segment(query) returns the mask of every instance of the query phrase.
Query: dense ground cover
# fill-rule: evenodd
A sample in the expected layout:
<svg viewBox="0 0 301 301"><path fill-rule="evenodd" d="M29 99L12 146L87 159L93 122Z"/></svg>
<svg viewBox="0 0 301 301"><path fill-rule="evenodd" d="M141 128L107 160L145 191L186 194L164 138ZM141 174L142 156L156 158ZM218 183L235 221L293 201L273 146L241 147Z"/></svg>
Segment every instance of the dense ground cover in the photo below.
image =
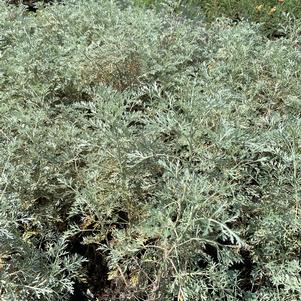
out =
<svg viewBox="0 0 301 301"><path fill-rule="evenodd" d="M159 11L108 1L85 1L69 0L64 4L38 9L35 15L0 1L0 198L0 292L2 301L49 300L271 300L299 300L301 295L300 234L301 82L300 24L298 20L291 24L285 38L270 40L262 32L259 25L242 21L236 24L224 18L209 25L198 19L186 19L168 7Z"/></svg>

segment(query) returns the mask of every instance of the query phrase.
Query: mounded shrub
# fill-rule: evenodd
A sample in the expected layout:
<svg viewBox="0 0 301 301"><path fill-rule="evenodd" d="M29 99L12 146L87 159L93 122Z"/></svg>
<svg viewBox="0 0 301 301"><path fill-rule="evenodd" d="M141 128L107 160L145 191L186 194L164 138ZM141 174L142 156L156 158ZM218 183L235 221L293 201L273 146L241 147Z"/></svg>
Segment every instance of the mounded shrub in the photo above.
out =
<svg viewBox="0 0 301 301"><path fill-rule="evenodd" d="M0 78L1 113L0 126L0 196L0 286L1 300L88 300L209 300L298 300L300 293L300 147L301 139L300 102L301 86L300 27L296 22L286 37L271 42L262 34L258 25L242 22L236 25L223 19L210 25L173 14L167 9L159 12L108 1L79 1L71 0L62 5L56 4L38 9L36 14L28 13L23 6L14 7L0 1L1 55Z"/></svg>

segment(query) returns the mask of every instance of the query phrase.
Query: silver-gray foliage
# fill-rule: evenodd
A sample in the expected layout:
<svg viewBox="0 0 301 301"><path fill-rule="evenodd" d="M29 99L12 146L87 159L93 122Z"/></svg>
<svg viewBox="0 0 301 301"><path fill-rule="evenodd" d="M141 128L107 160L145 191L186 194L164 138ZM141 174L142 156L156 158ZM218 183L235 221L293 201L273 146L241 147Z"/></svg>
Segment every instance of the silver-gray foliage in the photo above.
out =
<svg viewBox="0 0 301 301"><path fill-rule="evenodd" d="M160 12L127 6L123 8L113 1L69 0L63 5L54 4L31 14L21 7L9 6L2 0L0 4L0 173L0 292L2 301L68 300L73 292L75 282L84 281L95 297L115 300L298 300L300 293L300 224L301 76L300 27L297 23L287 38L271 41L261 35L257 26L243 22L235 26L223 19L209 26L199 21L188 20L164 10ZM97 291L84 274L89 258L79 255L71 245L77 239L85 246L92 246L107 267L106 275L97 275L106 286Z"/></svg>

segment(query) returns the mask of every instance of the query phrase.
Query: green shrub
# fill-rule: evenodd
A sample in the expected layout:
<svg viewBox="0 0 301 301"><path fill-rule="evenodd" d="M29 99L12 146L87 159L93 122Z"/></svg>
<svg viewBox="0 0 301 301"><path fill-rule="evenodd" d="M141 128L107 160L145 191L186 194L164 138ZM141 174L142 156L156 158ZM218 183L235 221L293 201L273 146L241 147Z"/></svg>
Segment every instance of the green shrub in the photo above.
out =
<svg viewBox="0 0 301 301"><path fill-rule="evenodd" d="M286 35L290 25L293 22L294 18L301 18L301 5L299 1L295 0L275 0L253 1L246 0L240 1L235 0L227 1L223 1L209 0L202 6L209 20L213 20L221 15L234 19L239 18L243 18L250 21L264 23L263 30L269 35L279 36L280 35ZM196 0L193 4L201 5L201 2Z"/></svg>
<svg viewBox="0 0 301 301"><path fill-rule="evenodd" d="M1 300L67 300L79 298L78 289L94 300L284 300L298 300L300 293L300 204L301 86L300 24L296 21L291 26L286 39L270 40L261 34L260 25L244 22L235 25L224 19L209 24L172 14L168 7L158 11L107 1L85 1L69 0L63 5L56 4L38 10L36 14L30 14L22 7L15 8L0 1L1 55L0 78L0 145L0 286Z"/></svg>
<svg viewBox="0 0 301 301"><path fill-rule="evenodd" d="M159 7L163 4L166 4L172 7L176 12L180 12L191 17L193 17L205 15L208 21L213 22L218 18L225 17L231 19L235 22L246 20L259 23L263 23L262 31L270 37L277 37L286 35L290 29L291 23L295 22L295 18L300 19L301 17L301 4L299 0L258 0L254 1L250 0L183 0L176 1L163 0L133 0L136 5L152 6Z"/></svg>

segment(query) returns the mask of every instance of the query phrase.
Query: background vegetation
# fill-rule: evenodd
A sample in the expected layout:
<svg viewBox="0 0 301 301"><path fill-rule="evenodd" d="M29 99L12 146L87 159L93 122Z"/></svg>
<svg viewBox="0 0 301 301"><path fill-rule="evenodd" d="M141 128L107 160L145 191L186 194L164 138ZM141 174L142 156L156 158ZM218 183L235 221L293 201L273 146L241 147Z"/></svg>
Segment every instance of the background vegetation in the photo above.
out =
<svg viewBox="0 0 301 301"><path fill-rule="evenodd" d="M64 3L43 7L40 3L34 14L22 6L15 7L0 1L0 114L0 292L2 301L49 300L274 300L299 300L301 293L300 237L301 81L300 22L298 18L291 22L284 37L271 39L262 31L262 25L242 20L237 23L224 18L208 23L200 18L187 18L167 3L159 10L149 9L127 2L69 0Z"/></svg>
<svg viewBox="0 0 301 301"><path fill-rule="evenodd" d="M177 13L181 12L190 17L195 18L199 16L206 19L208 22L212 22L221 17L225 17L237 22L244 20L264 24L261 28L264 34L270 37L274 37L285 36L295 18L300 18L301 14L301 2L297 0L215 0L179 0L175 1L149 0L133 0L136 5L151 7L160 7L166 3L170 6L172 6Z"/></svg>

